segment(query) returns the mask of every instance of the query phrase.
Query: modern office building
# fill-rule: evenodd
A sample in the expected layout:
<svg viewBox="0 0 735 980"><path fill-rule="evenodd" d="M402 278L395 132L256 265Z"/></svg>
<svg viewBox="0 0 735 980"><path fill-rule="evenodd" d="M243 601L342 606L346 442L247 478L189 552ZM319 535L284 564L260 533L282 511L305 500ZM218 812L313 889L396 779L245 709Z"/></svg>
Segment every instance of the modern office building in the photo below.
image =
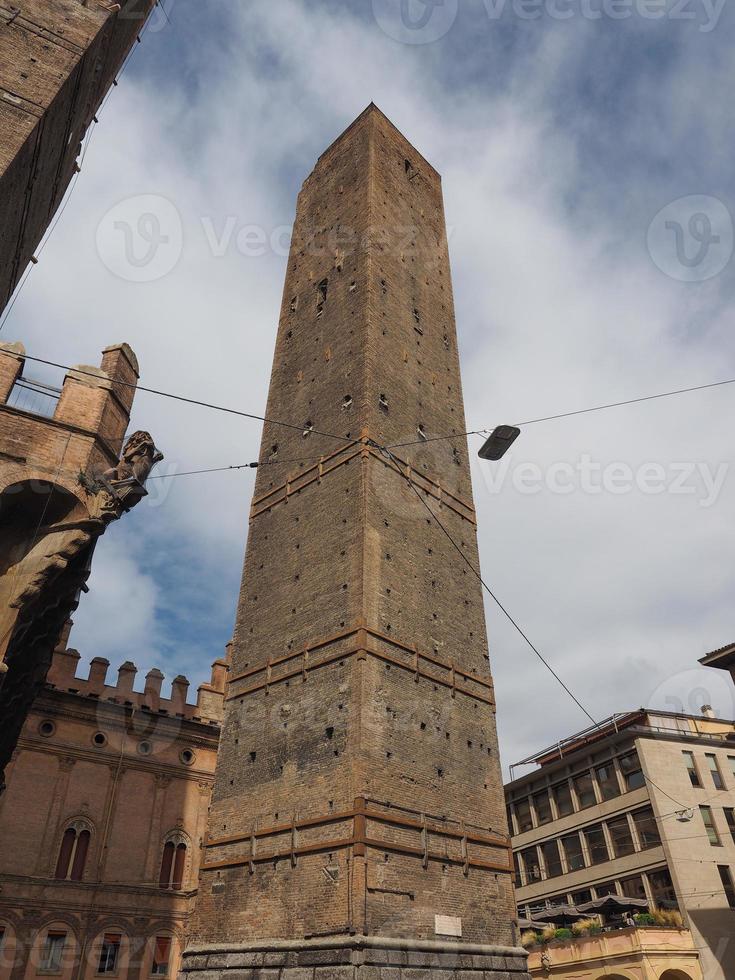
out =
<svg viewBox="0 0 735 980"><path fill-rule="evenodd" d="M505 788L509 819L512 830L519 914L543 919L543 907L563 903L580 904L609 894L645 898L653 906L679 909L699 951L704 974L711 980L724 980L735 975L735 722L717 719L707 706L699 717L644 709L614 716L598 726L571 736L512 768L534 764L536 769L512 780Z"/></svg>

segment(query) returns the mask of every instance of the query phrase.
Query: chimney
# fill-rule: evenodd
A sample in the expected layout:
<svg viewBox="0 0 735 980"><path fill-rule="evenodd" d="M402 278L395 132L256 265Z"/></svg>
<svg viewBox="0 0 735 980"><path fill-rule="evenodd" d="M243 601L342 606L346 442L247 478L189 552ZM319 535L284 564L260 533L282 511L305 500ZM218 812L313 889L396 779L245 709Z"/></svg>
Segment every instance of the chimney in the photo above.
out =
<svg viewBox="0 0 735 980"><path fill-rule="evenodd" d="M160 706L160 696L162 684L164 677L163 673L157 668L152 668L146 675L144 693L144 699L148 706L154 710L158 710Z"/></svg>
<svg viewBox="0 0 735 980"><path fill-rule="evenodd" d="M117 692L121 695L132 695L134 683L137 672L137 668L131 661L127 661L119 667L118 672Z"/></svg>
<svg viewBox="0 0 735 980"><path fill-rule="evenodd" d="M103 693L106 683L106 676L109 665L109 661L101 657L96 657L91 660L88 681L90 693L100 695Z"/></svg>
<svg viewBox="0 0 735 980"><path fill-rule="evenodd" d="M196 702L199 716L219 723L223 717L223 707L229 669L230 643L226 645L228 659L219 659L213 662L211 672L211 680L209 684L202 684L198 689Z"/></svg>
<svg viewBox="0 0 735 980"><path fill-rule="evenodd" d="M189 685L190 683L186 677L182 675L178 675L172 682L171 703L173 713L177 714L181 714L185 713Z"/></svg>
<svg viewBox="0 0 735 980"><path fill-rule="evenodd" d="M75 650L66 648L64 643L63 647L57 646L52 655L52 662L46 679L56 687L65 689L74 685L78 663L81 658L79 653Z"/></svg>
<svg viewBox="0 0 735 980"><path fill-rule="evenodd" d="M211 677L210 686L215 691L224 694L229 670L229 664L227 660L219 659L213 662L211 669Z"/></svg>

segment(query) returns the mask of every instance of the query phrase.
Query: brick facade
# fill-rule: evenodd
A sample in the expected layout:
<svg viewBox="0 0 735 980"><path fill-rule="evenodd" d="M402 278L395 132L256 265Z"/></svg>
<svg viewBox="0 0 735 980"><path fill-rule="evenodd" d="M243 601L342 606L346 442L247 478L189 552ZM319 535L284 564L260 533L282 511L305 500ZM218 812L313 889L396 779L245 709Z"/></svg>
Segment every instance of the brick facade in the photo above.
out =
<svg viewBox="0 0 735 980"><path fill-rule="evenodd" d="M120 980L145 980L152 975L156 940L169 940L165 975L175 976L196 886L201 845L214 772L227 669L224 659L214 663L211 683L200 687L195 704L187 703L188 679L175 677L169 698L162 695L163 673L149 670L140 693L133 688L137 669L129 661L119 668L116 683L107 681L109 662L100 657L93 658L87 678L75 676L80 654L66 647L66 628L45 685L25 723L8 774L8 787L0 799L0 980L27 980L51 974L65 980L84 980L98 975L104 935L120 936L115 975ZM88 833L84 860L64 862L63 849L71 830L77 835L77 852L84 832ZM49 937L54 934L64 936L58 964L47 963ZM164 853L168 844L175 857L166 873Z"/></svg>
<svg viewBox="0 0 735 980"><path fill-rule="evenodd" d="M425 509L417 493L434 509L471 562L479 563L466 439L430 442L433 436L464 432L465 425L440 177L378 109L371 105L322 156L299 196L267 409L267 417L296 423L292 429L266 423L256 486L233 646L231 678L190 950L183 967L193 975L257 965L270 975L394 967L465 969L501 976L525 974L525 956L514 946L512 882L481 589L477 580ZM376 446L405 444L390 457Z"/></svg>
<svg viewBox="0 0 735 980"><path fill-rule="evenodd" d="M0 792L3 785L3 773L35 694L44 683L53 651L65 621L74 609L87 580L96 543L111 520L116 520L146 494L138 480L103 486L98 479L118 467L138 377L138 359L126 343L104 349L100 367L79 366L67 372L62 387L55 389L28 376L22 343L0 344L0 717Z"/></svg>

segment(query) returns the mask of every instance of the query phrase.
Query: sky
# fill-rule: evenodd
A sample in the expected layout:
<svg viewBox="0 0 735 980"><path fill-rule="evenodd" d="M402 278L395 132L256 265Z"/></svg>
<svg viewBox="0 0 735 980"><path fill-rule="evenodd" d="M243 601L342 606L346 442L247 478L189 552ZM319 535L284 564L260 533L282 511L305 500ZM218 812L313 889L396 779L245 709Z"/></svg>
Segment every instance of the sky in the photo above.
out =
<svg viewBox="0 0 735 980"><path fill-rule="evenodd" d="M332 0L166 0L166 14L157 9L92 130L73 193L3 327L3 341L23 340L29 353L66 364L97 364L103 346L127 340L139 356L143 384L258 414L264 410L296 195L319 153L373 100L443 175L468 427L485 429L735 377L732 186L735 11L718 0ZM704 653L734 641L732 540L735 493L732 440L734 385L521 427L523 433L502 465L473 461L483 575L499 599L595 720L641 706L697 712L705 702L734 719L735 691L723 674L697 666ZM84 657L136 662L141 675L153 665L201 684L232 633L253 482L251 470L150 481L150 498L105 533L70 641ZM486 606L502 758L507 766L590 724L489 597ZM138 393L131 427L149 429L167 456L157 475L246 463L258 457L259 423ZM57 381L58 373L28 364L26 375Z"/></svg>

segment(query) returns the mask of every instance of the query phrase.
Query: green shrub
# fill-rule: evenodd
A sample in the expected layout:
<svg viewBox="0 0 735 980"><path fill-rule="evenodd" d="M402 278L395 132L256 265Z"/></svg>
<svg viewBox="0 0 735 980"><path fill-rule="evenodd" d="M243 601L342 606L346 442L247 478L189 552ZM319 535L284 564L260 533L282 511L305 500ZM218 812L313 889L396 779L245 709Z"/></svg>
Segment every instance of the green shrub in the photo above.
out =
<svg viewBox="0 0 735 980"><path fill-rule="evenodd" d="M554 939L559 940L567 940L572 938L573 936L572 930L568 928L559 928L554 930Z"/></svg>
<svg viewBox="0 0 735 980"><path fill-rule="evenodd" d="M637 926L643 926L641 927L655 925L656 921L654 915L647 913L639 913L634 916L634 920Z"/></svg>

